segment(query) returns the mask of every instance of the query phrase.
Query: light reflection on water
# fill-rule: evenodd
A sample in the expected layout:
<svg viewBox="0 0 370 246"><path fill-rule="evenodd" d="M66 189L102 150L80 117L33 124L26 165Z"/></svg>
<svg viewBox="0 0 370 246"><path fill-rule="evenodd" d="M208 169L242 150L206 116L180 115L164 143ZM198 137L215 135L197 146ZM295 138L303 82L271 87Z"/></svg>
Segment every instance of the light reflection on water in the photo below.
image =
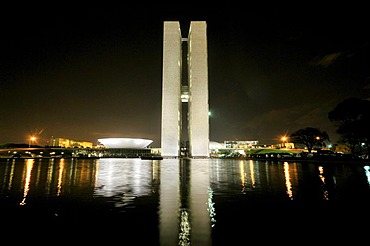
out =
<svg viewBox="0 0 370 246"><path fill-rule="evenodd" d="M368 184L370 185L370 166L364 166L364 168L367 179Z"/></svg>
<svg viewBox="0 0 370 246"><path fill-rule="evenodd" d="M16 159L0 161L0 204L6 204L6 210L16 211L18 206L34 208L29 213L36 211L46 217L56 216L69 218L69 213L81 216L99 213L117 218L124 216L120 223L138 223L139 228L145 224L154 235L150 240L155 240L152 245L215 245L217 240L223 239L226 230L238 231L237 223L251 223L250 220L258 218L288 221L295 220L297 216L308 219L310 215L301 214L297 215L303 204L315 204L326 202L361 204L366 202L370 196L370 169L368 165L329 163L309 163L208 159L175 159L153 160L106 158L108 159ZM36 210L39 205L49 208ZM321 207L313 214L324 211ZM299 207L294 206L298 201Z"/></svg>
<svg viewBox="0 0 370 246"><path fill-rule="evenodd" d="M151 165L139 159L122 159L118 162L117 159L100 159L97 163L97 171L95 177L94 196L109 197L114 197L118 199L114 204L117 207L124 207L133 204L134 199L137 197L150 195L152 192L156 194L158 187L158 163L154 163Z"/></svg>

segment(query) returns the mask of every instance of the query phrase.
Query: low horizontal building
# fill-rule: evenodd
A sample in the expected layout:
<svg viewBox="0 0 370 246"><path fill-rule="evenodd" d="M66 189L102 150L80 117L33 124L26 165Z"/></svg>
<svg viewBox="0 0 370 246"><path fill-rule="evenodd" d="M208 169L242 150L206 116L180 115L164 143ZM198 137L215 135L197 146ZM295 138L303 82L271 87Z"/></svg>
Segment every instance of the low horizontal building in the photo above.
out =
<svg viewBox="0 0 370 246"><path fill-rule="evenodd" d="M243 149L252 148L257 146L259 142L256 140L250 140L240 141L232 140L230 141L224 141L224 147L227 149Z"/></svg>
<svg viewBox="0 0 370 246"><path fill-rule="evenodd" d="M73 148L91 148L93 147L93 143L92 142L82 141L78 141L70 139L64 138L59 138L51 137L49 146L50 145L52 147Z"/></svg>

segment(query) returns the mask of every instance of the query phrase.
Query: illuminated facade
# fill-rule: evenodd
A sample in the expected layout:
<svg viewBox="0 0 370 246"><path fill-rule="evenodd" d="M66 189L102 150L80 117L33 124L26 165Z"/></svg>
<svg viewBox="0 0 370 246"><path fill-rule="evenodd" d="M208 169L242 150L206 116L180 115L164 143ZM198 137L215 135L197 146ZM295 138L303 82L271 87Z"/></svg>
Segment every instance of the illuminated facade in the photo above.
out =
<svg viewBox="0 0 370 246"><path fill-rule="evenodd" d="M50 146L53 147L73 148L91 148L93 147L93 143L91 142L81 141L77 141L65 138L57 138L51 137L50 142Z"/></svg>
<svg viewBox="0 0 370 246"><path fill-rule="evenodd" d="M108 148L122 148L141 149L146 148L154 141L149 139L131 138L101 138L97 140L105 147Z"/></svg>
<svg viewBox="0 0 370 246"><path fill-rule="evenodd" d="M232 140L230 141L224 141L224 148L233 149L239 149L256 148L254 147L258 146L259 142L256 140L242 141Z"/></svg>
<svg viewBox="0 0 370 246"><path fill-rule="evenodd" d="M182 140L182 122L183 118L182 103L188 103L187 122L188 125L187 130L189 145L188 155L197 158L204 158L209 157L209 118L208 114L209 110L208 99L208 62L207 45L206 22L202 21L192 21L190 24L188 38L182 38L180 24L175 21L164 22L163 51L162 98L162 118L161 141L162 157L176 157L180 156L180 147ZM187 85L183 85L183 66L187 66ZM186 64L183 64L183 44L187 44Z"/></svg>

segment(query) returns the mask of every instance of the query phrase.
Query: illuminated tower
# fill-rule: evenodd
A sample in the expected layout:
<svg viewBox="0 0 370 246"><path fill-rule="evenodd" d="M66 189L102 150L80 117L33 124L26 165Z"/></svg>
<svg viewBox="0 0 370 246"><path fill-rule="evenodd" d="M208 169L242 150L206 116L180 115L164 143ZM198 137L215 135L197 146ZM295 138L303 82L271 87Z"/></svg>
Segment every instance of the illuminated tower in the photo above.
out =
<svg viewBox="0 0 370 246"><path fill-rule="evenodd" d="M209 109L208 100L208 66L207 45L206 22L202 21L192 21L190 24L188 38L182 38L180 24L175 21L164 22L163 46L162 101L162 118L161 141L162 156L167 157L176 157L180 156L180 147L182 140L182 128L183 116L185 116L187 121L187 135L189 143L189 156L196 158L205 158L209 156L209 122L208 113ZM183 64L183 44L187 45L186 64ZM183 68L187 68L187 85L183 84ZM183 115L182 108L182 103L188 103L187 115Z"/></svg>

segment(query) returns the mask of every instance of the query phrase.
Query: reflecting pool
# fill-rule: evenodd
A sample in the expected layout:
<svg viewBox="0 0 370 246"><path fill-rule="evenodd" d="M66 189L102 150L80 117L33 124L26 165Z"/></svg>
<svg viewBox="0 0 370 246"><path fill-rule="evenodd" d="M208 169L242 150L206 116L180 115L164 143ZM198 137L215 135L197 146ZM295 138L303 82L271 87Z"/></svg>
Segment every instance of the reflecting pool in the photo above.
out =
<svg viewBox="0 0 370 246"><path fill-rule="evenodd" d="M3 233L17 233L20 238L12 238L18 242L59 243L82 243L111 242L128 245L225 245L258 243L306 243L341 242L345 237L353 243L363 241L368 229L367 224L370 217L370 169L368 163L322 163L220 159L178 159L148 160L120 158L104 158L100 159L0 159L0 208ZM299 242L294 242L298 236Z"/></svg>

